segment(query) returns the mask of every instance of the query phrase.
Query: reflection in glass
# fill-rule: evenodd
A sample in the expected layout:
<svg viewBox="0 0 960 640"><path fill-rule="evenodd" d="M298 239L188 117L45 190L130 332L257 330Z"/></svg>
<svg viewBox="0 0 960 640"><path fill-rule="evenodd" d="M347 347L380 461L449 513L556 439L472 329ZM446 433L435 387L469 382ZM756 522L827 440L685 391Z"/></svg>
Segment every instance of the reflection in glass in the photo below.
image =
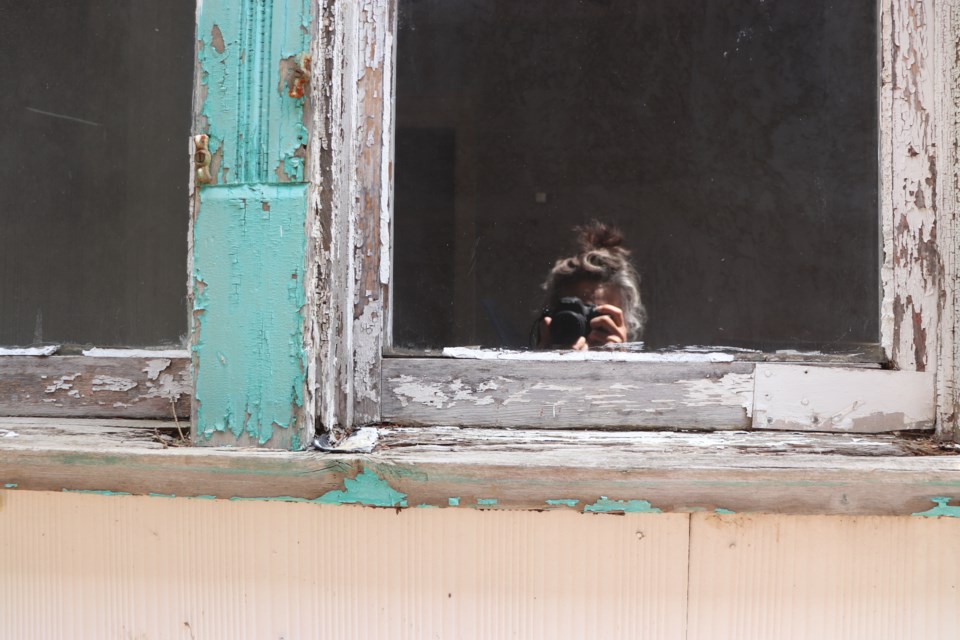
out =
<svg viewBox="0 0 960 640"><path fill-rule="evenodd" d="M556 259L573 253L573 227L595 218L620 227L642 280L642 295L649 317L643 337L649 346L710 344L762 348L844 349L877 341L879 328L876 9L874 0L781 2L739 0L612 2L605 0L399 0L395 189L394 340L397 347L434 348L453 345L524 346L544 299L541 286Z"/></svg>

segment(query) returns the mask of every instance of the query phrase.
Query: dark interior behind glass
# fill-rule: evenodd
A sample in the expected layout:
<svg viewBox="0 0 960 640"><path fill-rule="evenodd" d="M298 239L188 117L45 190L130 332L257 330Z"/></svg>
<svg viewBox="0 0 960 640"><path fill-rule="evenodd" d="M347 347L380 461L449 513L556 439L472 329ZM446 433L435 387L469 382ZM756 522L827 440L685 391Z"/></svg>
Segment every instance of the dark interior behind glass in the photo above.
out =
<svg viewBox="0 0 960 640"><path fill-rule="evenodd" d="M110 346L146 346L179 344L186 329L185 298L189 167L188 148L193 74L195 2L184 0L89 0L53 3L0 0L0 77L3 83L0 105L0 346L58 343Z"/></svg>
<svg viewBox="0 0 960 640"><path fill-rule="evenodd" d="M394 340L397 347L430 348L454 345L522 346L541 303L541 283L554 260L573 250L572 226L594 218L620 225L642 278L643 298L648 311L647 346L698 345L843 350L878 341L879 276L876 8L875 0L735 0L615 2L611 0L400 0L397 71L394 278Z"/></svg>

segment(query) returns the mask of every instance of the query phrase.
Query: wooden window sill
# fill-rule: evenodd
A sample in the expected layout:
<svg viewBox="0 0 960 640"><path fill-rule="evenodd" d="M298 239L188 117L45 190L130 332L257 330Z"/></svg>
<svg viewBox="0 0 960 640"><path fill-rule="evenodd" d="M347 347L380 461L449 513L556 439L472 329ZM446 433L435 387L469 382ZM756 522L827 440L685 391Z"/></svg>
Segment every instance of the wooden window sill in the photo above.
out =
<svg viewBox="0 0 960 640"><path fill-rule="evenodd" d="M372 453L285 452L277 450L176 446L177 424L162 421L37 418L0 418L0 490L68 491L241 500L268 500L396 507L463 507L487 509L571 509L587 512L759 512L797 514L960 515L960 458L953 447L913 436L745 432L614 432L385 427L379 430L378 444Z"/></svg>

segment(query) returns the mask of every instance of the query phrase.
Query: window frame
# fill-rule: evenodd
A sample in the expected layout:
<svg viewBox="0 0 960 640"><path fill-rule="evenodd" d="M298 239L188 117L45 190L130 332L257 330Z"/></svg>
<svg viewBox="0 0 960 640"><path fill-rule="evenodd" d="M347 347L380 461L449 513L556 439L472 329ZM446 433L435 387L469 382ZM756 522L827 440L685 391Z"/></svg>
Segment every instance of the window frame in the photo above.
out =
<svg viewBox="0 0 960 640"><path fill-rule="evenodd" d="M328 331L319 337L317 366L325 383L319 421L336 441L358 425L386 422L414 425L531 426L529 418L504 419L503 399L523 397L535 385L555 388L553 393L542 389L536 401L539 412L551 411L570 398L570 371L587 363L544 363L538 368L510 363L383 356L391 332L389 271L391 247L393 113L396 18L396 2L365 2L361 21L344 8L352 3L333 3L337 12L331 42L336 79L329 114L334 186L327 202L330 228L339 240L324 246L321 273L330 274L321 286L332 300L341 291L348 291L340 316L324 315ZM950 3L915 0L878 0L879 97L879 208L882 248L880 338L891 371L868 373L847 367L849 395L824 410L859 403L866 415L890 410L875 408L891 391L882 381L895 377L898 383L921 376L929 394L919 393L916 405L903 408L924 415L922 420L885 423L888 431L935 427L939 438L956 437L956 262L953 247L957 161L953 143L957 83L951 46L955 27ZM728 416L711 428L767 428L755 420L757 366L745 380L744 363L731 364L728 374L692 361L660 384L695 383L701 386L684 407L664 419L661 411L649 419L637 411L627 428L704 427L720 405L743 405L741 414ZM572 420L558 420L558 427L588 428L602 423L597 412L578 407ZM785 429L816 429L817 412L811 409L806 415L778 422ZM824 376L815 362L781 366L807 367L811 394L820 394ZM660 362L633 365L640 378L662 374ZM593 385L578 385L575 392L585 396L609 392L608 383ZM625 403L638 403L628 392L618 398ZM554 375L558 366L566 369L561 377ZM499 395L488 391L499 385Z"/></svg>
<svg viewBox="0 0 960 640"><path fill-rule="evenodd" d="M419 370L422 360L383 357L390 334L390 268L392 217L392 140L396 19L395 0L357 2L325 0L313 8L311 55L314 60L305 123L312 133L307 164L310 194L306 252L304 344L309 360L305 378L300 441L308 444L319 431L336 443L358 426L389 421L429 424L450 423L450 416L436 411L434 420L407 417L399 405L398 380ZM878 0L880 21L880 213L883 245L881 327L881 344L895 370L928 373L936 396L936 430L940 438L956 438L956 286L958 278L954 238L957 167L954 112L959 92L951 48L957 28L949 2L925 3L920 0ZM182 357L161 358L177 387L157 394L156 356L132 350L127 361L85 356L0 356L5 377L21 389L20 395L6 387L0 415L183 418L190 364ZM446 370L422 384L455 385L460 372L487 366L478 361L443 360ZM698 404L671 422L678 427L696 427L723 402L711 404L700 398ZM715 369L691 362L676 380L723 381ZM52 381L81 371L87 372L86 387L66 386L47 393ZM97 375L119 377L137 385L127 391L92 383ZM197 188L191 171L191 263ZM660 420L632 423L637 428L665 426ZM504 425L503 421L472 419L471 425ZM639 372L663 369L655 363L635 366ZM199 121L204 101L198 92L195 110ZM537 379L549 383L549 362ZM741 418L729 427L749 427ZM544 398L543 406L555 405L559 400ZM230 443L230 439L213 438L212 444ZM729 372L742 376L739 362ZM582 426L597 425L593 415ZM193 368L203 366L193 353Z"/></svg>
<svg viewBox="0 0 960 640"><path fill-rule="evenodd" d="M531 509L574 509L587 512L729 511L960 516L960 507L949 504L960 481L960 467L953 447L887 435L865 436L758 432L654 433L389 426L355 430L358 425L383 422L380 407L381 352L389 306L390 192L389 131L389 101L392 73L381 68L392 61L392 0L326 0L311 7L313 69L307 121L310 131L305 294L302 335L308 355L298 432L313 438L316 414L329 429L327 443L347 445L334 452L282 451L275 441L260 443L222 433L202 444L251 445L258 448L174 447L158 441L156 427L173 428L170 422L63 418L72 410L65 404L45 418L0 418L0 501L5 490L41 490L335 504ZM960 103L960 75L953 53L960 26L947 0L932 6L919 0L884 2L883 38L902 70L925 69L922 100L907 95L885 112L890 123L914 112L912 104L924 105L921 134L908 127L882 144L922 139L924 155L903 152L900 174L882 162L884 177L907 176L919 185L935 175L936 198L918 210L914 192L902 210L903 227L887 222L891 239L902 238L907 265L891 260L884 279L891 302L927 292L890 323L890 350L903 374L922 367L937 378L939 434L949 439L955 424L955 290L958 277L952 244L956 197L955 105ZM192 351L193 366L216 372L217 363ZM893 27L902 17L907 32L915 20L919 33L901 33L894 48ZM891 85L894 70L885 66L883 89L889 97L902 89ZM910 43L924 48L923 64L915 64ZM927 330L922 344L903 337ZM944 250L931 243L931 228L932 224Z"/></svg>

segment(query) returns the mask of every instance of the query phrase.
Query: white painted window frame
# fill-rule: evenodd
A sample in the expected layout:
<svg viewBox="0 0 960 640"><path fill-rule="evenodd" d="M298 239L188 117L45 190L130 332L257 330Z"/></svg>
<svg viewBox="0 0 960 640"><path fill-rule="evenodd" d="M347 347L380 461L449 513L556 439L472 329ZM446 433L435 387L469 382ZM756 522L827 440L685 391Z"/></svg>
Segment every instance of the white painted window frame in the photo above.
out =
<svg viewBox="0 0 960 640"><path fill-rule="evenodd" d="M956 267L954 235L957 185L956 115L959 96L955 55L958 27L954 0L879 0L879 147L882 262L881 344L892 370L868 370L848 367L732 362L555 362L383 357L391 336L390 294L394 109L396 1L372 0L357 3L325 0L316 81L330 90L315 122L326 161L313 163L321 230L315 246L320 268L315 339L318 424L336 442L359 425L383 423L493 427L581 428L666 428L897 431L935 427L940 438L956 437Z"/></svg>

